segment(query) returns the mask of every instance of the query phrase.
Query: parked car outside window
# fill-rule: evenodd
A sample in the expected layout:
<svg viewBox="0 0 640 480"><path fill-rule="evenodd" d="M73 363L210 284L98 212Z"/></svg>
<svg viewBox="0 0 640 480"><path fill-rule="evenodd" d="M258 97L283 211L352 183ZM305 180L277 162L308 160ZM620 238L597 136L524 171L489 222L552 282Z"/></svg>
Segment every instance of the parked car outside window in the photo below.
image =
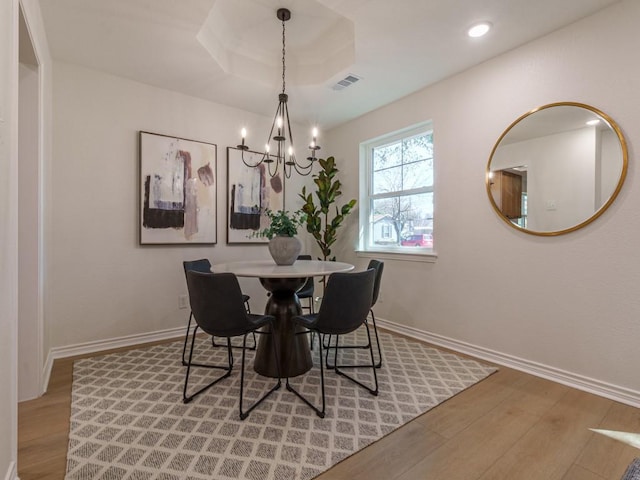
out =
<svg viewBox="0 0 640 480"><path fill-rule="evenodd" d="M433 238L431 234L415 234L407 237L401 240L401 246L411 246L433 248Z"/></svg>

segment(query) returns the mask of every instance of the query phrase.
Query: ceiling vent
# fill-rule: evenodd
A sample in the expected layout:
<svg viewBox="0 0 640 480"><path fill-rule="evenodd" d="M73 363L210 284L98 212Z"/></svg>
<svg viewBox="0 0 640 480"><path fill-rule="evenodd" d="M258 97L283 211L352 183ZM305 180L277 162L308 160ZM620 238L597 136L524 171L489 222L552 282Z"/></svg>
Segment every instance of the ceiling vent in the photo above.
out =
<svg viewBox="0 0 640 480"><path fill-rule="evenodd" d="M338 91L346 88L352 85L360 80L362 78L352 74L349 74L343 79L339 81L331 87L334 90Z"/></svg>

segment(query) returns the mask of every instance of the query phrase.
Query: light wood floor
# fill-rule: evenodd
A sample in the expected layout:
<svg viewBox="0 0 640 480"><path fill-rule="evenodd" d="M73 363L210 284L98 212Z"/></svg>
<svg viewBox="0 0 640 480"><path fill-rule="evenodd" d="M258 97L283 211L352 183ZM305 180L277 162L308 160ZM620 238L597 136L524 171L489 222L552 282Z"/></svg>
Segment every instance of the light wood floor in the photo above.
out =
<svg viewBox="0 0 640 480"><path fill-rule="evenodd" d="M640 433L640 410L510 369L501 367L497 373L433 409L369 447L352 456L320 476L318 480L349 479L385 480L494 479L525 480L616 480L621 477L630 461L640 454L639 450L587 430L596 428ZM72 369L74 358L55 361L47 393L43 397L19 404L18 474L21 480L60 480L64 478L69 425Z"/></svg>

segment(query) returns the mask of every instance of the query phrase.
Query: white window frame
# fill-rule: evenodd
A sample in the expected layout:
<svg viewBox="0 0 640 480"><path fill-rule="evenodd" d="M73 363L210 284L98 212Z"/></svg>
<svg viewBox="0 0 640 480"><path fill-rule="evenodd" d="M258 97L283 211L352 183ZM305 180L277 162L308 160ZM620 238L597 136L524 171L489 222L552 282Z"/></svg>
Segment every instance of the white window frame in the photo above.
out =
<svg viewBox="0 0 640 480"><path fill-rule="evenodd" d="M359 214L360 236L357 252L358 256L367 257L375 257L400 260L434 262L437 256L433 248L373 245L368 239L371 233L370 222L373 199L383 198L385 194L372 195L372 153L374 148L401 140L401 139L422 134L433 130L433 125L430 120L416 125L371 139L360 144L360 185ZM403 192L407 194L424 193L434 193L435 189L433 185L417 189L407 190ZM434 156L434 171L435 169L435 154ZM434 207L434 218L436 213Z"/></svg>

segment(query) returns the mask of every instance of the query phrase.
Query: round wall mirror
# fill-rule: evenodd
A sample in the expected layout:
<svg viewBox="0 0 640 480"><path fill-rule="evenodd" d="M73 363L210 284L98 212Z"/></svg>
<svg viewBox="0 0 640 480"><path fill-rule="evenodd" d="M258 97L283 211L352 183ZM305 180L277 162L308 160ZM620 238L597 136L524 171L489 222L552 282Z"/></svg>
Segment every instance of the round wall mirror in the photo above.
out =
<svg viewBox="0 0 640 480"><path fill-rule="evenodd" d="M563 102L543 106L521 116L506 129L493 148L486 170L486 188L492 205L502 219L516 229L535 235L558 235L573 231L586 225L602 214L614 200L621 188L627 172L627 146L620 129L610 117L593 107L579 103Z"/></svg>

